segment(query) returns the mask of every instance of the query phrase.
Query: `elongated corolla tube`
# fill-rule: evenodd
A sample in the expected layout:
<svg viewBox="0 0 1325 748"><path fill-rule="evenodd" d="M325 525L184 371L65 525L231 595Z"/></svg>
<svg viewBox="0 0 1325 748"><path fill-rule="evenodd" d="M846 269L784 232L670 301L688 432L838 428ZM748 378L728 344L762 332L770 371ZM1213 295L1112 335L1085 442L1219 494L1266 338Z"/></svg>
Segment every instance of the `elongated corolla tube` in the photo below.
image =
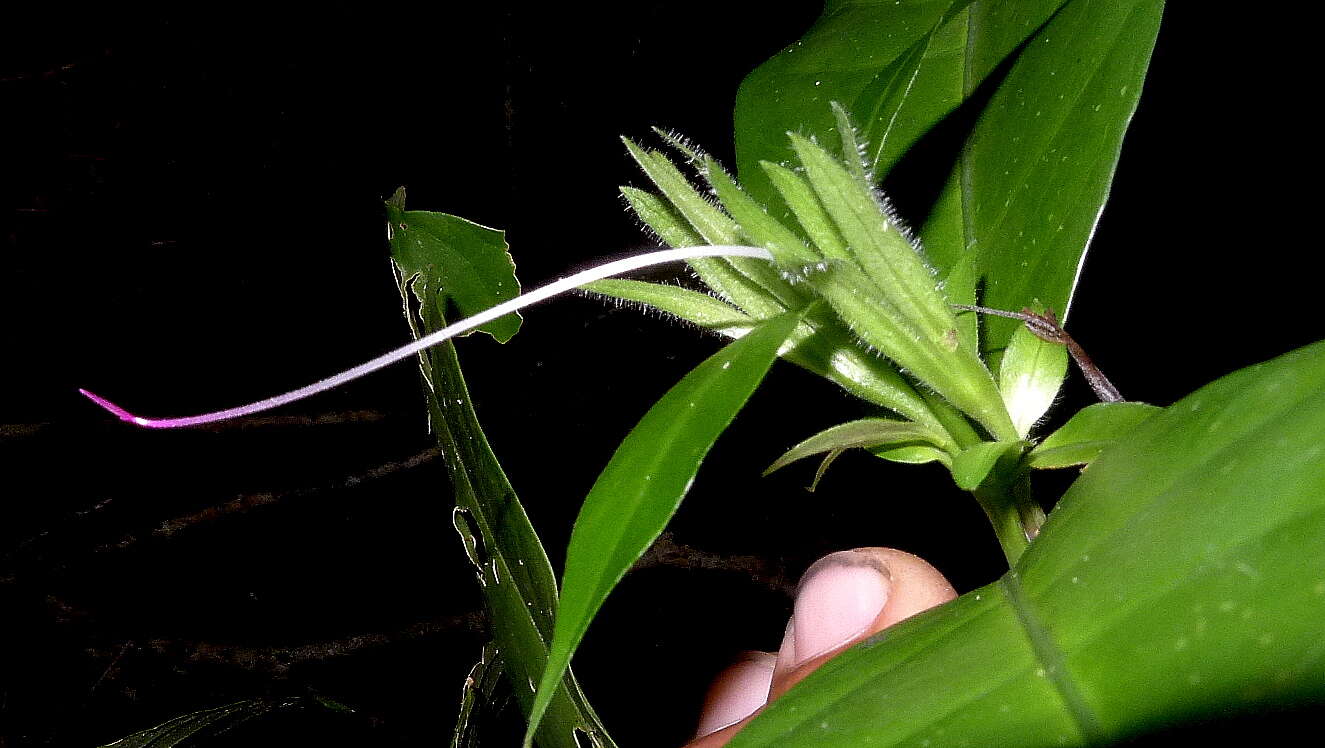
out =
<svg viewBox="0 0 1325 748"><path fill-rule="evenodd" d="M670 249L641 254L602 264L555 281L452 324L364 363L292 391L240 406L193 416L157 419L139 416L85 389L79 390L84 396L122 420L145 428L164 429L197 426L254 414L281 406L339 386L412 356L425 349L472 330L488 322L572 290L589 282L665 263L697 258L738 256L772 260L771 255L765 249L743 246L696 246Z"/></svg>

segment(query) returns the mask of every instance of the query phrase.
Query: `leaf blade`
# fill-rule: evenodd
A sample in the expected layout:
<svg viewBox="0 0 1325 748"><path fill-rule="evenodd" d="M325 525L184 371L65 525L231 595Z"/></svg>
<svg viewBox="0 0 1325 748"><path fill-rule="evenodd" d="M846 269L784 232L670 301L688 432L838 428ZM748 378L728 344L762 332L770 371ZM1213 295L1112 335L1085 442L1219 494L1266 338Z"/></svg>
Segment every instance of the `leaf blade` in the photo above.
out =
<svg viewBox="0 0 1325 748"><path fill-rule="evenodd" d="M1107 447L1162 410L1155 406L1134 402L1097 403L1087 407L1072 416L1068 422L1041 441L1027 456L1031 468L1046 469L1088 464Z"/></svg>
<svg viewBox="0 0 1325 748"><path fill-rule="evenodd" d="M490 447L472 405L453 342L449 341L419 353L419 365L428 406L429 424L445 454L451 484L446 497L454 503L453 522L480 579L485 604L492 613L494 640L502 654L502 667L523 712L528 714L534 699L529 683L541 673L553 627L552 615L558 596L552 567L529 518ZM406 320L415 339L445 326L445 298L432 289L463 285L468 277L444 266L451 254L425 242L391 242L392 259ZM606 747L614 744L568 670L556 689L539 740L546 748L577 748L575 730L583 730ZM404 194L400 190L388 207L389 220L423 211L403 211Z"/></svg>
<svg viewBox="0 0 1325 748"><path fill-rule="evenodd" d="M1108 193L1121 151L1122 140L1137 105L1163 8L1163 0L1131 0L1114 4L1070 0L1030 40L982 113L923 232L932 259L943 269L955 267L966 253L974 253L975 270L965 282L984 284L983 306L1017 310L1038 301L1067 315L1081 265ZM983 67L1005 47L1011 30L997 7L973 6L964 65ZM1012 319L990 319L983 351L1004 348L1017 325Z"/></svg>
<svg viewBox="0 0 1325 748"><path fill-rule="evenodd" d="M793 462L813 455L840 449L881 447L887 445L895 445L905 442L921 442L937 447L944 446L944 438L932 430L916 423L878 418L866 418L840 424L824 430L800 442L777 458L762 474L766 476Z"/></svg>
<svg viewBox="0 0 1325 748"><path fill-rule="evenodd" d="M1023 448L1024 443L1015 441L1006 442L980 442L958 453L952 460L951 470L954 480L959 488L969 491L974 491L979 487L1001 459Z"/></svg>
<svg viewBox="0 0 1325 748"><path fill-rule="evenodd" d="M660 533L686 494L704 456L758 385L804 313L796 310L767 321L696 367L653 406L621 444L585 499L568 548L562 596L547 666L541 679L525 742L527 746L560 677L607 593Z"/></svg>
<svg viewBox="0 0 1325 748"><path fill-rule="evenodd" d="M1127 439L1106 450L1060 502L1038 538L1004 580L910 619L841 654L773 704L731 742L733 748L800 744L867 747L912 744L919 736L941 734L947 742L983 744L1083 744L1093 723L1096 740L1126 740L1152 729L1255 709L1325 704L1325 659L1319 656L1319 618L1325 603L1318 572L1325 562L1325 449L1318 437L1325 429L1325 342L1316 344L1210 383L1136 428ZM1055 680L1068 678L1087 713L1074 716ZM1032 646L1027 621L1033 622L1049 660Z"/></svg>
<svg viewBox="0 0 1325 748"><path fill-rule="evenodd" d="M520 292L514 264L502 231L489 228L460 217L442 213L416 210L408 211L404 208L405 192L402 186L387 204L388 220L388 236L394 260L406 282L421 284L416 292L423 296L437 296L444 312L447 302L453 303L462 317L468 317L516 297ZM511 313L477 328L504 344L519 330L521 318L518 313Z"/></svg>
<svg viewBox="0 0 1325 748"><path fill-rule="evenodd" d="M232 704L206 709L180 716L102 746L102 748L172 748L192 743L196 737L211 735L264 715L274 709L273 705L259 701L241 701Z"/></svg>

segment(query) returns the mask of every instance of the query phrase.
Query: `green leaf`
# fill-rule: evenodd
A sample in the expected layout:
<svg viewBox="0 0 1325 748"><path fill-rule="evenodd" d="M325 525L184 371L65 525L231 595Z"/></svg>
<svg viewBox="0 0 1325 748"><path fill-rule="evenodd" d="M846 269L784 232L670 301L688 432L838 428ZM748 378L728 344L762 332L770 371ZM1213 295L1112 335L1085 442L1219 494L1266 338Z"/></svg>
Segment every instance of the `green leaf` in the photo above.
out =
<svg viewBox="0 0 1325 748"><path fill-rule="evenodd" d="M945 445L944 437L921 425L911 422L877 418L867 418L833 426L810 437L796 445L782 455L763 472L765 476L795 461L812 455L855 447L870 448L920 442L936 447Z"/></svg>
<svg viewBox="0 0 1325 748"><path fill-rule="evenodd" d="M680 153L689 164L696 164L704 158L704 152L683 136L675 132L664 130L655 126L650 129L668 145Z"/></svg>
<svg viewBox="0 0 1325 748"><path fill-rule="evenodd" d="M906 445L895 447L885 447L869 450L872 454L883 459L904 464L923 464L937 461L947 467L951 467L951 456L946 452L936 447L925 445Z"/></svg>
<svg viewBox="0 0 1325 748"><path fill-rule="evenodd" d="M827 2L822 15L800 40L784 49L750 74L739 88L734 111L738 173L749 192L767 203L775 197L768 179L757 166L761 160L780 164L792 157L782 133L793 132L817 136L821 142L834 142L836 124L828 103L841 101L858 117L874 108L857 105L862 92L873 86L883 97L899 72L891 66L937 25L951 3L947 0L888 2ZM868 131L874 122L861 119L860 125ZM892 119L880 106L880 118Z"/></svg>
<svg viewBox="0 0 1325 748"><path fill-rule="evenodd" d="M735 124L738 175L751 195L768 203L776 197L767 176L758 169L759 161L785 162L791 155L780 133L794 131L827 142L837 141L836 122L827 104L838 101L855 117L875 178L882 177L921 136L956 109L994 69L1063 4L1065 0L1014 0L979 4L979 41L968 61L967 29L976 25L963 10L969 2L942 0L836 0L825 3L823 14L801 38L761 65L743 81L736 97Z"/></svg>
<svg viewBox="0 0 1325 748"><path fill-rule="evenodd" d="M922 233L931 259L942 269L954 268L966 253L975 269L963 280L968 290L983 282L982 305L1004 309L1020 309L1036 300L1067 313L1083 257L1109 191L1124 135L1138 101L1163 8L1163 0L1122 0L1108 3L1071 0L1030 40L982 113L959 158L954 173ZM965 37L965 67L979 71L1002 54L1026 16L979 3L972 7ZM1004 347L1018 325L1014 319L989 318L983 348L989 352ZM953 297L968 295L963 289L951 288Z"/></svg>
<svg viewBox="0 0 1325 748"><path fill-rule="evenodd" d="M502 231L486 227L456 216L436 212L404 210L405 190L401 187L387 204L389 238L394 260L406 285L412 284L421 304L436 304L445 315L448 302L454 305L462 319L520 295L520 287L514 272L515 267ZM513 313L476 328L505 343L518 331L521 321L520 315Z"/></svg>
<svg viewBox="0 0 1325 748"><path fill-rule="evenodd" d="M647 412L618 448L586 498L574 528L567 552L562 601L557 610L555 635L546 669L541 678L525 741L527 746L563 673L595 614L613 587L662 531L689 489L705 455L757 387L800 320L801 310L770 319L700 364L668 392Z"/></svg>
<svg viewBox="0 0 1325 748"><path fill-rule="evenodd" d="M956 303L975 303L974 290L983 278L987 292L980 304L1016 310L1038 298L1056 309L1067 309L1081 259L1111 182L1123 135L1135 108L1164 4L1159 0L1102 3L1085 0L1018 0L974 4L916 0L865 0L826 3L824 13L803 38L766 62L743 82L736 101L737 171L748 193L772 207L780 192L759 162L784 163L792 156L779 134L790 130L826 143L839 140L838 124L827 104L837 100L857 119L877 179L925 133L969 98L1010 55L1019 55L971 135L944 192L922 233L929 260L948 278L964 254L975 253L977 262L946 293ZM1003 349L1016 326L1011 320L990 320L984 351Z"/></svg>
<svg viewBox="0 0 1325 748"><path fill-rule="evenodd" d="M104 745L102 748L180 748L212 744L213 740L244 724L267 717L298 710L318 710L324 713L353 713L353 709L320 694L294 698L245 700L222 706L205 709L186 714ZM246 744L253 742L255 735L246 734ZM224 738L226 744L233 743L233 738Z"/></svg>
<svg viewBox="0 0 1325 748"><path fill-rule="evenodd" d="M1319 438L1325 429L1325 342L1221 378L1147 420L1100 455L1069 490L1015 568L999 581L897 625L833 659L764 711L730 743L734 747L798 745L871 747L914 744L924 736L947 744L1076 745L1124 740L1164 727L1288 706L1325 707L1325 657L1321 656L1320 621L1325 609L1325 446Z"/></svg>
<svg viewBox="0 0 1325 748"><path fill-rule="evenodd" d="M1004 442L981 442L958 453L952 460L951 471L955 482L962 490L973 491L983 483L1000 460L1007 456L1019 453L1025 446L1024 442L1014 441Z"/></svg>
<svg viewBox="0 0 1325 748"><path fill-rule="evenodd" d="M466 675L462 688L461 702L451 742L451 748L481 748L482 736L479 731L480 713L486 709L496 709L492 702L504 670L501 656L494 643L490 642L483 647L480 659Z"/></svg>
<svg viewBox="0 0 1325 748"><path fill-rule="evenodd" d="M522 712L530 714L535 696L531 684L542 673L553 631L553 615L557 602L555 577L546 554L520 502L489 445L473 409L454 346L450 341L421 352L419 359L427 397L431 427L446 456L451 483L449 499L455 502L453 521L476 572L492 622L494 640L502 656L503 667ZM537 735L542 748L577 748L576 731L583 731L604 746L614 745L568 670L555 691L547 689L546 719ZM436 256L418 263L419 272L412 276L396 260L397 251L417 249L417 245L391 244L407 321L416 338L446 326L444 311L427 290L437 288L442 276L462 284L465 278L441 266L450 255L441 249Z"/></svg>
<svg viewBox="0 0 1325 748"><path fill-rule="evenodd" d="M1076 413L1068 422L1048 436L1028 454L1030 467L1044 469L1089 464L1106 448L1163 409L1154 406L1135 402L1113 402L1093 404Z"/></svg>
<svg viewBox="0 0 1325 748"><path fill-rule="evenodd" d="M1067 374L1069 355L1065 345L1044 340L1031 333L1024 324L1016 328L1002 357L998 370L1000 393L1020 437L1025 438L1038 420L1048 411Z"/></svg>
<svg viewBox="0 0 1325 748"><path fill-rule="evenodd" d="M261 701L241 701L228 705L202 710L178 717L161 724L107 744L101 748L174 748L178 746L195 745L199 739L214 736L238 725L266 714L279 706Z"/></svg>
<svg viewBox="0 0 1325 748"><path fill-rule="evenodd" d="M843 126L843 122L849 112L859 112L858 116L867 126L856 135L856 146L871 178L876 174L886 174L902 152L895 144L903 137L906 124L921 119L914 110L915 105L925 100L920 97L911 100L911 92L920 81L922 91L929 88L928 76L921 80L922 71L928 73L938 67L933 58L926 63L926 57L935 41L935 32L930 32L920 38L876 76L866 88L849 104L850 109L841 106L842 114L837 116L839 131ZM901 119L902 111L909 102L913 103L906 119ZM939 37L941 42L949 33Z"/></svg>
<svg viewBox="0 0 1325 748"><path fill-rule="evenodd" d="M826 310L813 309L793 336L791 345L783 350L784 357L839 384L851 393L942 431L942 427L918 394L889 363L860 346L856 338ZM669 199L665 199L627 187L621 190L641 218L671 245L703 244L708 238L699 234L696 226L714 222L724 227L726 218L695 191L672 164L657 154L646 152L627 141L631 153ZM691 265L708 287L755 319L765 319L791 307L809 302L805 294L786 283L768 263L715 260L691 260ZM792 247L800 243L790 230L772 221L762 209L747 199L714 163L708 175L732 195L752 228L746 230L731 224L732 230L753 233L773 242ZM666 292L668 298L658 298L657 308L673 313L685 312L695 305L677 302L680 295ZM804 187L811 202L819 204L810 187L793 174L790 178ZM626 286L596 285L587 288L624 290ZM691 206L684 215L677 201ZM708 326L699 316L694 322ZM638 286L631 293L644 294ZM723 331L735 335L740 329ZM684 146L687 152L695 152L689 145Z"/></svg>

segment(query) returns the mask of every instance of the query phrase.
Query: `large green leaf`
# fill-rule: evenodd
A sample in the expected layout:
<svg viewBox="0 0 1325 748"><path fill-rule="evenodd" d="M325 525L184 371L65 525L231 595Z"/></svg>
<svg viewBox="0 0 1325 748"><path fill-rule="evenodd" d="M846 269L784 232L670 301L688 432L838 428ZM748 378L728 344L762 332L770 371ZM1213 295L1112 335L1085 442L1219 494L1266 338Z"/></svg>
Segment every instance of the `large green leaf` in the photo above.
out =
<svg viewBox="0 0 1325 748"><path fill-rule="evenodd" d="M557 591L552 567L526 513L488 443L475 414L453 344L447 341L420 354L420 368L424 376L431 426L446 456L455 505L454 522L476 571L486 603L491 612L494 640L502 658L502 666L524 714L530 714L534 703L532 684L542 674L553 630L553 613L557 604ZM445 266L457 253L471 257L469 265L501 266L506 245L496 243L501 233L487 228L494 235L468 243L453 235L434 240L435 232L392 232L391 245L406 317L416 338L444 327L447 298L437 291L445 287L454 300L468 278ZM546 717L536 739L542 748L577 748L576 731L586 733L597 746L613 745L570 672L565 670L558 689L547 689ZM509 277L486 276L473 280L483 289L516 288L513 270L506 259ZM398 202L387 204L390 218L398 221L403 211L403 194L397 193ZM410 211L402 214L416 226L437 224L420 219L424 211Z"/></svg>
<svg viewBox="0 0 1325 748"><path fill-rule="evenodd" d="M885 174L918 139L969 99L1004 61L1016 56L967 140L946 187L921 233L930 260L949 281L946 292L952 302L973 303L976 286L984 287L984 305L1018 310L1037 301L1066 311L1081 261L1108 192L1124 133L1136 107L1163 6L1162 0L1007 0L972 3L917 0L827 1L823 14L803 38L763 64L744 81L738 94L735 113L737 160L741 182L753 196L771 205L783 205L763 162L784 163L793 157L782 134L790 130L828 143L841 141L830 102L842 102L859 126L867 160L877 178ZM1012 320L990 319L984 351L1002 349L1016 325Z"/></svg>
<svg viewBox="0 0 1325 748"><path fill-rule="evenodd" d="M873 132L874 118L865 119L878 108L882 120L895 121L895 112L882 113L885 106L881 101L855 106L866 89L877 90L877 99L888 97L896 80L910 80L916 71L900 70L896 62L935 28L951 4L950 0L908 0L898 3L888 2L826 2L823 14L803 37L751 72L738 91L734 115L738 172L743 185L757 198L768 204L778 203L769 178L758 165L762 161L782 163L793 159L785 133L794 132L818 136L821 143L837 142L835 119L828 105L835 101L846 105L864 131Z"/></svg>
<svg viewBox="0 0 1325 748"><path fill-rule="evenodd" d="M792 157L783 134L789 131L816 136L824 143L839 141L830 102L840 102L854 118L867 151L863 154L877 177L883 175L926 132L955 109L994 68L1045 21L1066 0L1010 0L981 3L980 46L967 48L968 0L828 0L821 16L802 38L760 66L745 79L738 92L735 111L737 160L741 182L758 198L772 204L776 196L758 162L782 163Z"/></svg>
<svg viewBox="0 0 1325 748"><path fill-rule="evenodd" d="M876 746L930 744L1075 745L1126 738L1172 724L1283 706L1325 706L1325 661L1320 622L1325 616L1325 399L1325 343L1318 343L1210 384L1139 425L1126 439L1107 449L1069 490L1031 547L1003 579L883 632L825 665L764 712L731 745Z"/></svg>
<svg viewBox="0 0 1325 748"><path fill-rule="evenodd" d="M1066 314L1084 256L1110 188L1125 132L1137 105L1163 9L1163 0L1070 0L1028 42L983 111L922 234L932 261L945 270L968 264L960 279L950 279L949 294L954 301L971 298L979 284L983 291L980 304L1014 311L1038 302ZM1025 20L998 3L972 5L965 35L966 65L979 71L1001 56L1014 32L1008 26ZM992 352L1005 346L1018 323L1011 319L988 318L983 350ZM967 93L976 76L967 76Z"/></svg>
<svg viewBox="0 0 1325 748"><path fill-rule="evenodd" d="M696 367L653 406L620 445L584 501L568 547L561 603L557 609L556 629L548 664L539 682L538 699L530 718L531 730L537 726L551 694L593 618L612 588L662 531L688 491L705 455L761 382L781 348L800 321L803 311L795 311L767 320Z"/></svg>

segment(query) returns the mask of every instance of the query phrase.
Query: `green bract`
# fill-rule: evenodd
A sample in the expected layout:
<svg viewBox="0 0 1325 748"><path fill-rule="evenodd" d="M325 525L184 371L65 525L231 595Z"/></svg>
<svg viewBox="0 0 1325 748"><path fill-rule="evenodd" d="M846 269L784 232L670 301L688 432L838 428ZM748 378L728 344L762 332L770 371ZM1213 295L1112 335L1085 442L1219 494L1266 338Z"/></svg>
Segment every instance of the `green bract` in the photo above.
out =
<svg viewBox="0 0 1325 748"><path fill-rule="evenodd" d="M841 106L832 107L845 157L838 157L811 140L794 134L787 137L799 167L761 164L790 212L780 221L714 161L673 136L666 139L695 166L717 200L709 199L665 156L626 140L627 148L662 194L623 187L624 196L644 223L668 244L743 243L766 248L775 261L703 259L691 264L712 295L635 281L608 281L592 284L588 291L648 305L735 338L758 322L811 303L781 354L905 420L869 419L831 429L793 449L777 465L814 453L827 453L820 472L845 448L864 447L887 459L905 462L939 461L952 468L958 485L971 491L991 479L997 485L977 495L992 518L1014 516L1016 522L994 521L1011 556L1016 556L1044 517L1025 492L1008 504L1004 488L1019 480L1026 466L999 456L1023 453L1023 440L1047 408L1066 373L1066 351L1023 331L1003 358L1006 363L997 381L976 350L974 332L962 332L959 319L917 244L879 193L870 186L869 165L858 156L867 152Z"/></svg>

